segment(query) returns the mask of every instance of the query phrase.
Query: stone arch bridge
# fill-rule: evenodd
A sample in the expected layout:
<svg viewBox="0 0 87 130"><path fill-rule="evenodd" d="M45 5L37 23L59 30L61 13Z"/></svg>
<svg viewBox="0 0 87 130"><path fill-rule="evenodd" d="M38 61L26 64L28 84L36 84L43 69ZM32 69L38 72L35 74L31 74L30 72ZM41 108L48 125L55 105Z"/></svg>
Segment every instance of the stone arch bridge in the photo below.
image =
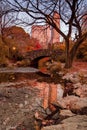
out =
<svg viewBox="0 0 87 130"><path fill-rule="evenodd" d="M38 49L40 50L35 50L27 52L27 53L24 57L26 58L24 59L29 59L30 61L30 65L29 66L33 67L38 68L38 64L39 60L43 59L41 58L49 57L54 60L55 60L59 57L57 56L60 56L65 53L61 50L45 49Z"/></svg>
<svg viewBox="0 0 87 130"><path fill-rule="evenodd" d="M63 51L62 50L58 50L46 49L41 49L39 50L35 50L27 52L26 56L25 54L25 59L28 59L32 61L39 58L40 59L44 57L51 57L53 59L57 59L55 58L63 54Z"/></svg>

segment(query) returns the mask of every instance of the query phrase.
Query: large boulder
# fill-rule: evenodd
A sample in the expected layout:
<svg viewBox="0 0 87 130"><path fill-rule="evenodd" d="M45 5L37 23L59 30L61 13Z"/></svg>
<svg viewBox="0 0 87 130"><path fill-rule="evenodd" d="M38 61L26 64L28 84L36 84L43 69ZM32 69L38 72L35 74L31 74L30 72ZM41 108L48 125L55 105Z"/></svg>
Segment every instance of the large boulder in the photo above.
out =
<svg viewBox="0 0 87 130"><path fill-rule="evenodd" d="M86 115L80 116L82 115L78 115L76 116L70 117L66 119L65 119L60 123L62 124L55 125L44 127L40 130L87 130L87 116Z"/></svg>
<svg viewBox="0 0 87 130"><path fill-rule="evenodd" d="M77 110L84 109L82 108L87 107L87 98L80 98L76 96L70 95L72 96L67 96L64 98L61 99L63 100L59 100L56 102L56 106L58 104L59 106L59 104L64 108L72 110L72 109Z"/></svg>

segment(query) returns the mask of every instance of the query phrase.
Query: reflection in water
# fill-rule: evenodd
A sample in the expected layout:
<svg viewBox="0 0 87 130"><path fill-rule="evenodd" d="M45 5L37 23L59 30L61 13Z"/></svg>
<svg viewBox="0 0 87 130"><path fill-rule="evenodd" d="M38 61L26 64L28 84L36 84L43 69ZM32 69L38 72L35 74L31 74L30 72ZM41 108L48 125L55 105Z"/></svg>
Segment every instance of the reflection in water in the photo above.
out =
<svg viewBox="0 0 87 130"><path fill-rule="evenodd" d="M0 82L11 82L15 81L16 75L15 73L0 73Z"/></svg>

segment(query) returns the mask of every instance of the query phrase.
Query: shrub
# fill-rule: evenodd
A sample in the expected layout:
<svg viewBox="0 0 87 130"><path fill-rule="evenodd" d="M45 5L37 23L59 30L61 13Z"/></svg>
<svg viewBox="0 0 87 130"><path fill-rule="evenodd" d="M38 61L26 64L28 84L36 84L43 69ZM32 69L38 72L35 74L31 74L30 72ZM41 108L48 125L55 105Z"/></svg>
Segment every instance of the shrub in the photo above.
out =
<svg viewBox="0 0 87 130"><path fill-rule="evenodd" d="M61 62L56 62L52 61L54 62L49 66L49 71L51 75L55 75L59 73L62 69L62 65Z"/></svg>
<svg viewBox="0 0 87 130"><path fill-rule="evenodd" d="M55 51L57 49L64 51L65 51L65 44L63 43L54 43L52 46L52 47Z"/></svg>
<svg viewBox="0 0 87 130"><path fill-rule="evenodd" d="M60 55L56 56L54 60L58 62L60 62L64 63L65 61L65 54Z"/></svg>
<svg viewBox="0 0 87 130"><path fill-rule="evenodd" d="M84 43L83 41L83 45L82 43L81 45L77 52L77 59L81 59L83 61L87 61L87 39Z"/></svg>
<svg viewBox="0 0 87 130"><path fill-rule="evenodd" d="M26 67L30 65L30 60L26 59L25 60L19 61L15 64L19 67Z"/></svg>

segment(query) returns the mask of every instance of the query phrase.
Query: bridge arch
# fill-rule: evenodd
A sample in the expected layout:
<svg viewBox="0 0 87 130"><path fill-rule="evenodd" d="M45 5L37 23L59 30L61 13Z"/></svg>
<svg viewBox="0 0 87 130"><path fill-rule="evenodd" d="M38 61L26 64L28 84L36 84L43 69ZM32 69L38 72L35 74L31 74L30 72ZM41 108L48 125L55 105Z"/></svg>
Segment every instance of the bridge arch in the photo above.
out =
<svg viewBox="0 0 87 130"><path fill-rule="evenodd" d="M49 56L40 56L36 58L32 60L31 59L31 63L30 66L36 68L38 68L38 64L41 59L46 58L48 57L50 61L51 57Z"/></svg>
<svg viewBox="0 0 87 130"><path fill-rule="evenodd" d="M58 56L60 56L65 53L63 51L58 49L59 50L45 49L41 49L39 50L35 50L28 52L27 53L24 57L26 58L24 59L29 59L31 63L30 62L30 66L37 68L38 68L38 64L39 60L46 57L50 57L51 59L56 60Z"/></svg>

